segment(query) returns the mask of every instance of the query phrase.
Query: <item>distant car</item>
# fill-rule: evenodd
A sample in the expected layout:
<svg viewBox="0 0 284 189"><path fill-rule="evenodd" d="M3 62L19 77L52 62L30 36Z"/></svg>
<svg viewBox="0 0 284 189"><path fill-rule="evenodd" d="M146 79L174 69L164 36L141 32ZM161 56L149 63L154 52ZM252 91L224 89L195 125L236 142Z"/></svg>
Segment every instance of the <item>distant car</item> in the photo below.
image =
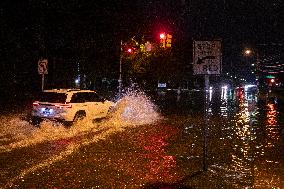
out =
<svg viewBox="0 0 284 189"><path fill-rule="evenodd" d="M40 93L39 97L37 101L33 102L33 109L31 115L33 124L38 125L42 120L46 119L60 121L67 125L71 125L72 123L77 121L83 118L94 119L106 117L111 108L113 107L114 103L110 101L106 100L100 96L94 91L90 90L68 89L53 89L51 90L46 90Z"/></svg>

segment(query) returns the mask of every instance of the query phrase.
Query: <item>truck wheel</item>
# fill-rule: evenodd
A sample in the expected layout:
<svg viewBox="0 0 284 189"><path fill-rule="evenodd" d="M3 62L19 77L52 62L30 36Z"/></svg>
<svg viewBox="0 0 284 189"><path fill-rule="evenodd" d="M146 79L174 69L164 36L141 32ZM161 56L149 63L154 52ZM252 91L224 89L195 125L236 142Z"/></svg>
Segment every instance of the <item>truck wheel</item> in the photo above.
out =
<svg viewBox="0 0 284 189"><path fill-rule="evenodd" d="M81 120L82 120L86 117L86 113L84 111L80 111L76 113L74 117L73 122L76 123Z"/></svg>

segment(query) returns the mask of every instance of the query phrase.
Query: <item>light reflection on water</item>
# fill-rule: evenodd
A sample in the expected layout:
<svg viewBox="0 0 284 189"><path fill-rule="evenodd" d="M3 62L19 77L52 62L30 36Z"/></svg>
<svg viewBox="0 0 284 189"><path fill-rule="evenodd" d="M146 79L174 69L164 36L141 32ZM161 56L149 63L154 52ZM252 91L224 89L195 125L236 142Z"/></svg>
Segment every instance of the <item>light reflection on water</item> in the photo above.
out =
<svg viewBox="0 0 284 189"><path fill-rule="evenodd" d="M240 95L238 109L235 116L236 121L232 131L234 132L233 137L234 135L234 141L233 139L234 146L231 157L232 163L229 168L235 172L235 174L231 175L231 178L234 182L235 188L239 185L245 185L246 187L250 187L253 185L254 163L254 145L256 138L256 134L252 124L252 115L256 115L256 107L248 108L256 103L254 101L250 102L247 101L244 95Z"/></svg>
<svg viewBox="0 0 284 189"><path fill-rule="evenodd" d="M260 111L257 105L257 99L254 95L241 92L237 94L238 104L234 118L233 125L231 129L232 136L231 163L224 168L226 173L225 176L227 182L232 184L236 188L281 188L283 185L283 181L281 184L281 167L283 170L283 165L280 164L279 160L280 152L274 152L279 147L280 135L280 126L278 121L279 117L279 113L277 110L277 104L266 103L266 115L261 118ZM224 112L227 108L225 99L223 99L220 107L221 111L221 116L225 117Z"/></svg>
<svg viewBox="0 0 284 189"><path fill-rule="evenodd" d="M221 103L220 107L221 117L227 118L228 116L228 92L227 85L226 87L222 87L221 90L222 90L221 93Z"/></svg>
<svg viewBox="0 0 284 189"><path fill-rule="evenodd" d="M172 174L176 167L176 157L168 154L165 149L169 144L167 140L174 135L176 131L168 127L164 127L164 130L161 130L156 133L149 134L141 136L138 137L139 144L137 144L147 152L143 155L146 160L147 164L147 166L146 166L148 170L145 174L144 179L150 182L158 180L163 181L172 181L177 179L175 174Z"/></svg>
<svg viewBox="0 0 284 189"><path fill-rule="evenodd" d="M267 104L266 127L265 127L267 138L267 142L268 142L266 147L272 147L274 146L274 142L280 139L280 130L277 119L279 113L276 109L276 105L271 103L269 103Z"/></svg>
<svg viewBox="0 0 284 189"><path fill-rule="evenodd" d="M257 169L255 176L255 182L254 186L257 187L275 188L279 188L283 187L283 177L281 180L281 175L277 174L283 172L283 165L279 161L279 157L281 156L281 152L277 151L279 147L280 143L281 126L278 121L279 117L279 113L277 110L277 104L272 103L268 102L266 105L266 112L264 128L264 136L265 140L263 142L262 146L263 150L262 150L261 154L264 158L259 161Z"/></svg>
<svg viewBox="0 0 284 189"><path fill-rule="evenodd" d="M281 149L280 142L280 133L281 124L279 121L279 113L277 109L278 104L262 104L266 101L259 101L257 91L239 89L233 92L222 87L218 101L213 96L219 93L214 91L210 94L209 92L207 115L210 120L208 127L210 131L209 136L209 161L213 163L208 165L211 173L208 180L216 181L218 176L222 178L221 184L226 183L233 188L280 188L284 186L282 175L283 171L283 163L280 156L283 151L276 151ZM201 147L203 143L195 143ZM202 119L203 116L198 117Z"/></svg>

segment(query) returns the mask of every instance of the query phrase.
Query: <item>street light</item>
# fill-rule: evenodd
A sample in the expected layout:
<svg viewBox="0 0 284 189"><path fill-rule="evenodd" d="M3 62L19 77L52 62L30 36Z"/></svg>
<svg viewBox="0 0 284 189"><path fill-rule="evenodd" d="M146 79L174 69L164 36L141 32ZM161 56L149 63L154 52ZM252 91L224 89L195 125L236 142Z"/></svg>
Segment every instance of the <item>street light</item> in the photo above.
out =
<svg viewBox="0 0 284 189"><path fill-rule="evenodd" d="M245 51L245 55L251 55L252 51L253 50L247 49Z"/></svg>

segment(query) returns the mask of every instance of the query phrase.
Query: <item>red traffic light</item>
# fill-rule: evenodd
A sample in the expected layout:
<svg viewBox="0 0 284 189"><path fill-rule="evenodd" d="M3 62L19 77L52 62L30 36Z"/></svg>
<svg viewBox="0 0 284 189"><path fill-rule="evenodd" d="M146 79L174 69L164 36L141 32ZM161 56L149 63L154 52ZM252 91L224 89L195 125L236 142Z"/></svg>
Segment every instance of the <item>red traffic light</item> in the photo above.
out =
<svg viewBox="0 0 284 189"><path fill-rule="evenodd" d="M160 35L160 39L165 39L166 36L165 33L161 33Z"/></svg>
<svg viewBox="0 0 284 189"><path fill-rule="evenodd" d="M128 48L127 51L128 53L132 53L132 49L130 48Z"/></svg>
<svg viewBox="0 0 284 189"><path fill-rule="evenodd" d="M273 83L275 82L275 79L271 78L273 79L270 79L270 82Z"/></svg>
<svg viewBox="0 0 284 189"><path fill-rule="evenodd" d="M160 43L161 47L165 48L165 46L166 34L164 33L160 33Z"/></svg>

